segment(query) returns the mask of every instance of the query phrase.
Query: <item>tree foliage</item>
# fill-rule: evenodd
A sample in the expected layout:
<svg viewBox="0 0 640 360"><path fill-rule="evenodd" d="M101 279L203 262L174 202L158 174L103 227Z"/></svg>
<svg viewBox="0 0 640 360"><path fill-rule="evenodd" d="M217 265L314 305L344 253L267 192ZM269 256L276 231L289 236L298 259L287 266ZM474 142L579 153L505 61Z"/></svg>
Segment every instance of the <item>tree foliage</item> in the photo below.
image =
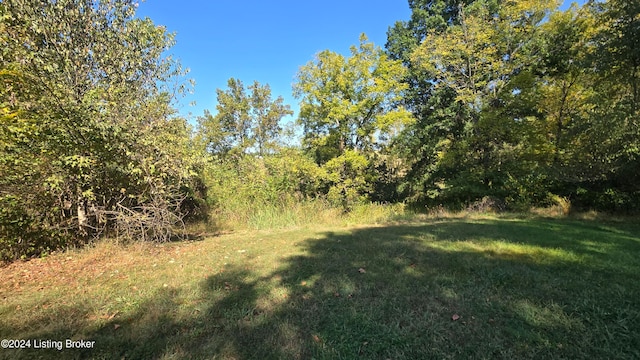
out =
<svg viewBox="0 0 640 360"><path fill-rule="evenodd" d="M406 71L400 61L390 59L381 49L368 42L366 36L361 34L359 47L351 46L351 56L347 58L340 54L327 50L316 55L316 59L308 63L300 69L294 88L294 95L301 99L299 122L303 127L303 147L326 169L330 186L327 195L332 202L348 209L355 203L366 199L380 176L373 165L374 156L384 150L393 136L413 120L411 114L399 104L406 86L401 81Z"/></svg>
<svg viewBox="0 0 640 360"><path fill-rule="evenodd" d="M360 46L351 46L351 56L347 58L340 54L327 50L323 51L316 55L316 59L301 67L294 85L294 93L301 101L299 121L304 129L304 146L314 153L318 163L324 163L335 157L342 155L347 150L370 151L378 149L398 127L411 122L411 115L404 108L394 106L401 98L402 92L406 87L401 81L405 71L400 62L389 59L382 50L369 43L364 33L360 38Z"/></svg>
<svg viewBox="0 0 640 360"><path fill-rule="evenodd" d="M17 224L50 239L78 239L97 235L104 230L120 227L133 216L138 218L152 209L171 218L159 228L150 215L141 222L137 234L165 240L172 232L173 226L182 221L181 203L194 178L195 160L188 148L189 131L184 120L172 116L171 100L174 89L162 86L182 74L179 63L162 55L173 43L173 36L150 20L134 18L136 3L126 0L90 1L86 0L40 1L9 0L0 4L1 50L0 79L4 85L0 91L1 148L0 165L0 202L12 209L0 219L1 234L6 257L36 253L50 247L45 243L33 243L32 238L16 228Z"/></svg>
<svg viewBox="0 0 640 360"><path fill-rule="evenodd" d="M271 99L271 90L269 84L261 85L256 81L246 89L240 80L229 78L227 90L217 89L217 112L215 116L206 110L203 117L199 118L200 133L209 151L214 154L226 155L231 153L242 154L249 152L255 152L262 156L272 152L277 148L279 136L282 130L280 122L283 117L293 114L289 105L285 105L282 97L280 96L274 100Z"/></svg>
<svg viewBox="0 0 640 360"><path fill-rule="evenodd" d="M450 88L456 92L456 100L470 107L474 112L478 112L498 101L503 92L513 78L527 68L535 59L535 47L539 25L548 13L555 1L541 1L517 1L500 4L494 1L476 1L467 6L459 5L457 14L458 24L449 26L444 30L430 29L418 48L413 51L411 61L418 67L424 67L427 72L432 74L436 86Z"/></svg>
<svg viewBox="0 0 640 360"><path fill-rule="evenodd" d="M411 20L397 23L388 33L387 49L393 58L401 59L409 71L405 81L410 86L403 101L418 120L395 139L396 149L406 161L408 169L405 187L415 201L424 202L468 203L487 195L499 197L511 205L545 203L557 193L585 206L622 209L621 204L630 204L638 189L624 179L634 179L637 168L637 111L635 106L637 38L638 2L611 1L590 3L581 8L576 6L564 12L557 10L558 2L541 0L500 2L483 0L461 2L437 1L409 1L412 11Z"/></svg>
<svg viewBox="0 0 640 360"><path fill-rule="evenodd" d="M302 127L302 149L284 146L282 118L294 114L281 96L273 100L270 87L256 82L248 86L231 77L225 90L218 89L216 113L207 112L199 119L196 139L187 121L177 116L171 104L184 88L180 63L162 54L174 44L173 35L148 19L136 18L134 0L4 0L0 6L0 258L34 255L110 232L133 238L165 240L174 235L187 215L206 215L205 192L209 186L208 204L215 207L231 204L281 203L279 210L295 202L319 197L347 211L360 201L409 201L417 204L462 206L493 203L519 208L556 201L607 210L639 211L640 197L640 2L619 0L593 1L561 12L555 0L410 0L411 18L389 28L386 52L370 43L363 34L347 56L326 49L299 70L293 90L301 105L297 125Z"/></svg>

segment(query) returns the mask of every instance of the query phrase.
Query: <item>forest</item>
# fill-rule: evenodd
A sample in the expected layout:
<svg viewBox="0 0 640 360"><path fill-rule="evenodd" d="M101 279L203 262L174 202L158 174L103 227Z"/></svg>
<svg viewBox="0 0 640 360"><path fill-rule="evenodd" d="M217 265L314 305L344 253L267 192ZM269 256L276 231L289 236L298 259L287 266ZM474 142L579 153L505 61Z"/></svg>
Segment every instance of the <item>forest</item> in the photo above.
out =
<svg viewBox="0 0 640 360"><path fill-rule="evenodd" d="M244 82L230 74L227 87L216 92L217 106L190 123L175 110L176 99L189 88L188 75L178 60L165 55L175 42L173 33L149 19L136 18L136 3L131 0L2 0L0 8L0 258L8 261L42 255L109 237L135 241L164 241L187 236L191 228L254 228L316 222L323 216L365 216L374 212L428 212L434 209L524 212L537 207L560 207L566 213L586 210L629 215L640 211L640 2L626 0L590 1L562 12L555 0L408 0L412 16L390 25L386 44L374 44L363 34L347 55L325 49L299 68L292 90L301 107L294 126L284 126L282 119L294 112L266 83Z"/></svg>

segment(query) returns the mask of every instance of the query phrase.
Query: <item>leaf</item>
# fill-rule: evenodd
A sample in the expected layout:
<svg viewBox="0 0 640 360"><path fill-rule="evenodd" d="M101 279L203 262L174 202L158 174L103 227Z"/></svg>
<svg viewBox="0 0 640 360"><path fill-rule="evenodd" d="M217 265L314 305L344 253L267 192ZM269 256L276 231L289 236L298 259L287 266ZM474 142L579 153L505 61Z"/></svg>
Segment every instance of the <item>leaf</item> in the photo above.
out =
<svg viewBox="0 0 640 360"><path fill-rule="evenodd" d="M452 319L454 321L456 321L460 319L460 316L457 314L453 314Z"/></svg>
<svg viewBox="0 0 640 360"><path fill-rule="evenodd" d="M359 267L358 272L362 274L366 273L366 270L364 268L360 268Z"/></svg>

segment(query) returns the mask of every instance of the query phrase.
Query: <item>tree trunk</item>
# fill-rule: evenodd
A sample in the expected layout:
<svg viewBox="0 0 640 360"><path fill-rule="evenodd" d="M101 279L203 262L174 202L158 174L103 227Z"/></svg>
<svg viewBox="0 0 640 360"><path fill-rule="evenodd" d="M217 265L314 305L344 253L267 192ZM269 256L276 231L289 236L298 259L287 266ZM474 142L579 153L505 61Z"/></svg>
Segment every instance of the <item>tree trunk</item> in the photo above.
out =
<svg viewBox="0 0 640 360"><path fill-rule="evenodd" d="M82 195L82 189L78 184L77 189L77 207L78 229L79 233L82 237L87 235L88 219L86 209L86 201Z"/></svg>

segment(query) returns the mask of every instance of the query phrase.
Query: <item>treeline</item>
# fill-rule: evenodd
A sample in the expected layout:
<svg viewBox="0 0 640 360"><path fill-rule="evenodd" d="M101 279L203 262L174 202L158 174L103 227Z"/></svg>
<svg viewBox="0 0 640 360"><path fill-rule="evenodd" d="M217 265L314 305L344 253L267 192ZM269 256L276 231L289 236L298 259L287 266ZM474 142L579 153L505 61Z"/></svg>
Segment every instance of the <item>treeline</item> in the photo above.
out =
<svg viewBox="0 0 640 360"><path fill-rule="evenodd" d="M201 188L198 173L202 160L192 144L191 132L185 120L175 116L171 103L177 89L161 85L174 83L183 73L178 63L162 55L173 43L173 36L150 20L134 18L136 4L128 0L92 1L88 0L32 1L8 0L0 3L0 211L0 256L5 259L36 255L110 234L128 238L166 240L181 226L186 215L196 215L201 201L198 192Z"/></svg>
<svg viewBox="0 0 640 360"><path fill-rule="evenodd" d="M561 202L585 209L632 212L640 210L640 82L640 1L593 1L561 13L556 0L409 1L412 17L389 28L386 50L369 42L364 35L347 56L326 49L299 70L293 91L301 104L296 126L284 126L282 119L293 113L280 97L273 99L269 85L230 78L227 88L217 90L218 107L198 118L195 130L173 110L173 102L188 83L178 62L162 54L173 44L173 36L150 20L134 18L136 4L129 0L85 0L29 1L7 0L0 5L0 254L5 259L31 256L103 236L164 241L183 234L189 220L252 226L312 222L328 211L333 215L362 212L362 203L404 203L419 209L441 206L461 209L485 200L501 209L519 210Z"/></svg>
<svg viewBox="0 0 640 360"><path fill-rule="evenodd" d="M413 13L409 21L396 23L388 32L387 50L391 57L402 61L410 72L404 81L410 86L402 102L415 116L416 120L395 139L396 149L405 162L408 172L402 183L409 199L422 203L466 204L484 196L493 196L516 208L549 203L555 195L563 197L579 207L611 211L637 211L640 207L640 118L639 114L640 88L640 2L636 0L589 1L582 7L574 6L566 12L557 11L558 2L549 0L509 1L486 0L472 1L437 1L411 1Z"/></svg>

